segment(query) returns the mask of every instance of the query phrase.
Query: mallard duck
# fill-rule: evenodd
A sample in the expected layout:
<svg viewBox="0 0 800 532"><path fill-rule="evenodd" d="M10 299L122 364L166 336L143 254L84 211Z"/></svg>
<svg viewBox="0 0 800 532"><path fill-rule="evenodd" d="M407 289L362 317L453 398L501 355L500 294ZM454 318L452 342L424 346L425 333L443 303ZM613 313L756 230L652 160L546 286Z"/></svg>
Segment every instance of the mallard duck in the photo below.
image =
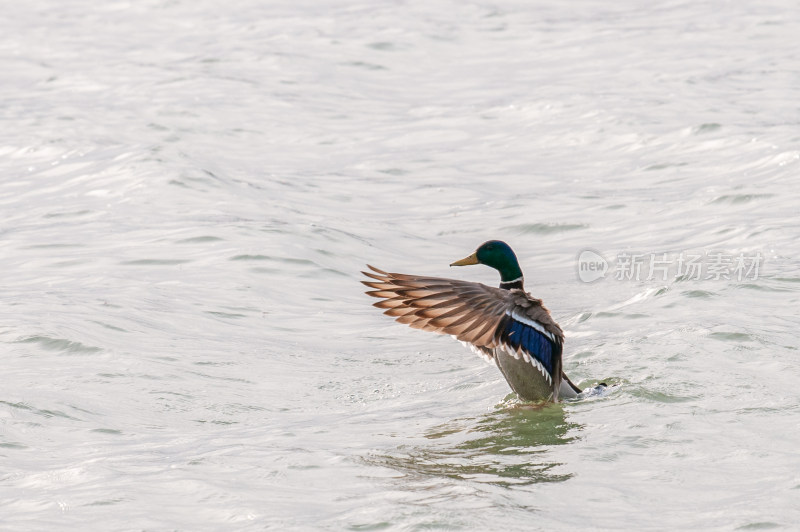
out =
<svg viewBox="0 0 800 532"><path fill-rule="evenodd" d="M523 289L524 278L514 251L505 242L494 240L484 243L466 258L453 262L450 266L483 264L498 270L502 279L498 289L480 283L443 278L389 273L369 265L370 272L361 272L373 280L361 282L374 290L366 291L368 295L383 299L373 304L398 321L414 328L450 335L498 367L513 391L522 399L530 401L557 401L561 398L575 398L581 391L562 371L563 332L539 299L533 297Z"/></svg>

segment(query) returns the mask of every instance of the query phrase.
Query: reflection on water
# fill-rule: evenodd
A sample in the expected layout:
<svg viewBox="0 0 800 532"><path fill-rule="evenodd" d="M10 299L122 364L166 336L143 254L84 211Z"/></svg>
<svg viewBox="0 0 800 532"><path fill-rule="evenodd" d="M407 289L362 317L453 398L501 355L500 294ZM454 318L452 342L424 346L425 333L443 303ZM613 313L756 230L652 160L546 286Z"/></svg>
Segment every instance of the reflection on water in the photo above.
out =
<svg viewBox="0 0 800 532"><path fill-rule="evenodd" d="M563 481L571 478L572 474L563 472L563 464L554 461L550 455L550 447L566 444L576 439L575 433L582 427L567 420L563 405L554 404L540 405L523 404L508 401L501 404L493 411L480 416L455 419L433 428L425 434L426 444L398 447L395 453L373 454L365 459L370 463L391 468L404 474L403 480L425 480L431 477L442 477L461 480L474 480L500 486L523 485L538 483Z"/></svg>

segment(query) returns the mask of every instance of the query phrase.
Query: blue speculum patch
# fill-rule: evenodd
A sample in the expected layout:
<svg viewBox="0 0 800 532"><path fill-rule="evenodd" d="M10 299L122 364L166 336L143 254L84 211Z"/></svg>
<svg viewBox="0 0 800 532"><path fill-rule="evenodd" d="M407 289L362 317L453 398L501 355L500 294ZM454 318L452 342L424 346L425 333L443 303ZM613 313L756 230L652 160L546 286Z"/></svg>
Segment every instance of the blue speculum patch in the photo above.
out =
<svg viewBox="0 0 800 532"><path fill-rule="evenodd" d="M515 348L522 347L528 354L537 359L552 376L553 374L553 349L552 342L544 335L530 326L517 321L512 318L506 327L506 342Z"/></svg>

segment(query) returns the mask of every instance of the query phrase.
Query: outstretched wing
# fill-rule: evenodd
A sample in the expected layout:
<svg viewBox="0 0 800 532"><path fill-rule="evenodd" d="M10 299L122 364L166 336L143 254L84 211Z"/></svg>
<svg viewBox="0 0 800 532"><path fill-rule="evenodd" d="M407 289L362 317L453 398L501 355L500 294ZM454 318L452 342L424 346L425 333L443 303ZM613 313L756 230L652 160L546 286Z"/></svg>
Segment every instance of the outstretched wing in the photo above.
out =
<svg viewBox="0 0 800 532"><path fill-rule="evenodd" d="M373 305L379 308L386 309L384 313L395 318L399 322L420 329L453 336L457 339L480 348L493 349L500 343L498 332L502 330L501 325L508 316L507 312L513 304L507 291L472 282L442 278L388 273L368 265L372 272L362 272L375 281L361 281L365 285L375 289L366 294L382 299Z"/></svg>
<svg viewBox="0 0 800 532"><path fill-rule="evenodd" d="M375 280L361 282L374 289L366 294L383 299L373 305L379 308L386 309L384 313L412 327L453 336L457 339L472 346L482 355L491 357L493 349L500 347L530 363L550 380L560 381L563 333L539 299L533 298L521 290L506 290L468 281L390 273L368 266L373 272L361 272Z"/></svg>

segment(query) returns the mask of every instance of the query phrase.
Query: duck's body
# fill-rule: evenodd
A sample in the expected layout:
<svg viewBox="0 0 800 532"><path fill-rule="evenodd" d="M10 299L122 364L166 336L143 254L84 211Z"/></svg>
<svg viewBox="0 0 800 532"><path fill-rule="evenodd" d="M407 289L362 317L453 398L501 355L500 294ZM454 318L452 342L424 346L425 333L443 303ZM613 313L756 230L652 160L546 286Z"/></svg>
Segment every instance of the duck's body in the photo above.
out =
<svg viewBox="0 0 800 532"><path fill-rule="evenodd" d="M522 399L534 401L574 397L581 392L562 372L563 332L539 299L535 299L523 289L523 277L515 255L508 245L499 241L485 242L473 255L451 265L485 264L498 269L501 275L500 287L496 288L477 283L451 279L388 273L370 266L371 272L362 272L375 281L361 281L375 290L366 293L382 299L374 305L387 310L383 312L412 327L452 336L489 360L495 362L510 386Z"/></svg>

